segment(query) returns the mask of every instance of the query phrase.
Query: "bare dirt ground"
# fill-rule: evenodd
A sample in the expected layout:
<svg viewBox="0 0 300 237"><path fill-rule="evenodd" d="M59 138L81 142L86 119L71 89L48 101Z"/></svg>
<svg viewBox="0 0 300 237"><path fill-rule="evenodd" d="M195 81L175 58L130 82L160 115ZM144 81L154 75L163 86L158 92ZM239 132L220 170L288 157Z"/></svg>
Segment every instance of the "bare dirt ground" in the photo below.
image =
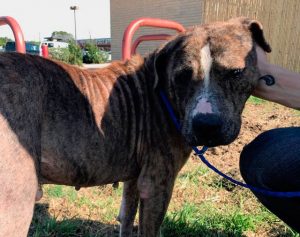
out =
<svg viewBox="0 0 300 237"><path fill-rule="evenodd" d="M242 116L242 125L240 133L238 137L231 145L225 146L215 148L208 150L207 155L213 163L224 171L230 171L238 168L239 160L239 156L244 146L253 140L258 135L263 132L274 128L296 126L300 126L300 112L284 107L280 105L268 102L259 102L258 104L252 103L248 103L246 106Z"/></svg>

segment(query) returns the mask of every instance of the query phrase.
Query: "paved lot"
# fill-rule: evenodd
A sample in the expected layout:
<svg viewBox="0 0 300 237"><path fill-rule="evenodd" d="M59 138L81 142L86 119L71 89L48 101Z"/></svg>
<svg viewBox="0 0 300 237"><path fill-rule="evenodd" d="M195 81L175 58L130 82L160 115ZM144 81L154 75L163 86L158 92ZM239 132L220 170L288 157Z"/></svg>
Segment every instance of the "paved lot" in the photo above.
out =
<svg viewBox="0 0 300 237"><path fill-rule="evenodd" d="M103 64L83 64L83 67L88 68L102 68L107 66L111 63L105 63Z"/></svg>

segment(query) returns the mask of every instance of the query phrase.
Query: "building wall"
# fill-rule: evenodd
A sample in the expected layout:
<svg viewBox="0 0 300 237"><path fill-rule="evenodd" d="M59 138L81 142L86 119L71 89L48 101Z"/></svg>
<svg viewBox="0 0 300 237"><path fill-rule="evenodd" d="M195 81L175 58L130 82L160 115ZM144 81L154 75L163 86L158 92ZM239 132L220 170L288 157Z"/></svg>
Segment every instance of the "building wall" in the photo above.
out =
<svg viewBox="0 0 300 237"><path fill-rule="evenodd" d="M300 72L300 26L299 22L300 4L300 0L219 0L204 0L203 22L210 22L220 20L226 20L233 17L242 16L246 16L250 18L259 20L263 25L265 35L273 50L271 54L268 56L271 62L296 71Z"/></svg>
<svg viewBox="0 0 300 237"><path fill-rule="evenodd" d="M296 71L300 72L300 25L298 21L300 9L300 0L202 0L111 0L111 20L112 54L113 59L121 59L121 49L123 32L131 21L140 17L157 17L177 21L185 26L189 26L204 23L220 20L226 20L233 17L246 16L250 18L259 20L263 24L265 34L272 47L273 51L269 56L271 62ZM138 52L144 54L152 50L160 44L145 42L138 48ZM159 31L153 28L149 29L138 30L137 35L161 32L168 33L166 30Z"/></svg>
<svg viewBox="0 0 300 237"><path fill-rule="evenodd" d="M112 40L111 44L112 48L112 59L121 59L121 50L123 33L131 21L141 17L149 17L160 18L177 21L185 26L185 27L200 24L202 19L203 1L201 0L111 0L111 36ZM143 42L138 48L138 52L142 54L152 51L163 42ZM136 32L135 38L143 34L150 34L161 33L174 34L174 31L168 30L161 30L153 28L142 28Z"/></svg>

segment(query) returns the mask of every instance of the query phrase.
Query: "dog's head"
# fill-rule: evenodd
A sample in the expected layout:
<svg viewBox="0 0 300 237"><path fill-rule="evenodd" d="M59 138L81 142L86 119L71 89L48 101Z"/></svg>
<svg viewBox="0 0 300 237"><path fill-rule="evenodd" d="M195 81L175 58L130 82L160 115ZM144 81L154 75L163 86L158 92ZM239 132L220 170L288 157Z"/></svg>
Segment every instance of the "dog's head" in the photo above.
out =
<svg viewBox="0 0 300 237"><path fill-rule="evenodd" d="M264 37L261 24L259 22L250 20L247 18L236 18L225 22L219 22L205 25L188 30L169 41L166 45L156 52L155 58L156 80L156 86L161 89L165 90L179 117L182 127L182 133L187 141L192 145L202 145L213 146L229 144L236 138L239 132L241 124L241 114L246 101L255 87L259 77L255 47L256 43L266 51L270 53L271 49Z"/></svg>

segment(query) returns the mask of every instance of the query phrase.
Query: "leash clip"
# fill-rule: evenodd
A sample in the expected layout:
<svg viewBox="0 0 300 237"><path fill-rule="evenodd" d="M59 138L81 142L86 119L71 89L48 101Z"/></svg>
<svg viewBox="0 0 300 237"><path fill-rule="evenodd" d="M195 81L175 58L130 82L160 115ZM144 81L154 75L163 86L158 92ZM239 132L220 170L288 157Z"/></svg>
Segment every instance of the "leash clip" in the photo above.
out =
<svg viewBox="0 0 300 237"><path fill-rule="evenodd" d="M208 149L208 147L207 146L203 146L201 150L197 149L194 149L195 153L198 155L203 156L204 154Z"/></svg>

